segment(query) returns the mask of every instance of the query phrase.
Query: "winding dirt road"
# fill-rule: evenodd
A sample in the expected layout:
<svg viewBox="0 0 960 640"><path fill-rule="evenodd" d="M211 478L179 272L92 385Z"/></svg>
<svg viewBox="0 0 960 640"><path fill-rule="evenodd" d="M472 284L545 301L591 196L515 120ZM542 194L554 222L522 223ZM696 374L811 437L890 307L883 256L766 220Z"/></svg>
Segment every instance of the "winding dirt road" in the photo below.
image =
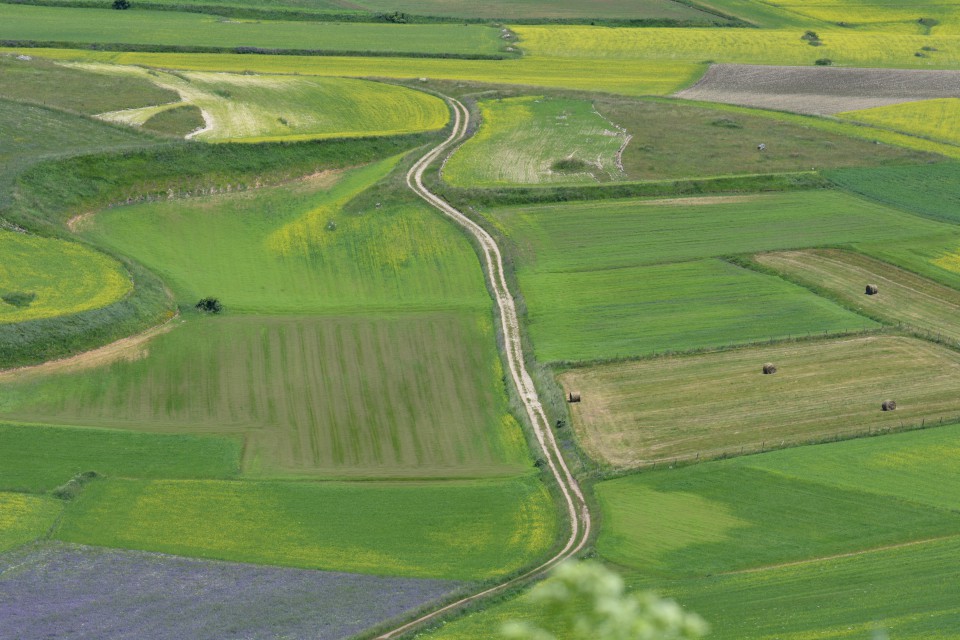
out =
<svg viewBox="0 0 960 640"><path fill-rule="evenodd" d="M444 606L379 636L377 640L391 640L464 605L500 592L535 577L582 550L589 539L592 522L588 506L578 483L569 470L557 444L533 382L524 363L519 325L515 304L505 278L501 251L492 236L461 212L427 189L421 181L426 168L439 157L457 146L467 137L469 113L462 103L450 97L445 97L454 114L454 127L448 138L421 158L407 173L407 185L423 199L456 222L475 238L481 248L485 270L499 312L509 371L543 453L544 459L561 492L570 531L569 537L561 550L548 560L516 577L497 585Z"/></svg>

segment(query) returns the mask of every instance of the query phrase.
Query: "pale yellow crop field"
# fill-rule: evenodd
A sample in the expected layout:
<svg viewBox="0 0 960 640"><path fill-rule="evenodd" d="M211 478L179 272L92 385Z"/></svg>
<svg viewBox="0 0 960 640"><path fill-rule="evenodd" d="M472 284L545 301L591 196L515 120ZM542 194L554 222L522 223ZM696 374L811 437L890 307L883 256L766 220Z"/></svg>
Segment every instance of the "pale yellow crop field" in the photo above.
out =
<svg viewBox="0 0 960 640"><path fill-rule="evenodd" d="M846 119L922 137L960 145L960 98L945 98L919 101L842 113L838 116Z"/></svg>

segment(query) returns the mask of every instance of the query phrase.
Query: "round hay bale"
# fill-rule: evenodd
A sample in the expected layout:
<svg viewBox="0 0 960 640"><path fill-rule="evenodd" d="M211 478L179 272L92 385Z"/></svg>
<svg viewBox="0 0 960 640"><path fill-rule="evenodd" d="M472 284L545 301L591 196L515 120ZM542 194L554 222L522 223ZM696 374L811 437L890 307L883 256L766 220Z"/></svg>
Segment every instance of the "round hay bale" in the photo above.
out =
<svg viewBox="0 0 960 640"><path fill-rule="evenodd" d="M865 290L866 295L876 295L879 291L877 285L873 284L867 284Z"/></svg>
<svg viewBox="0 0 960 640"><path fill-rule="evenodd" d="M568 402L573 403L577 403L581 402L581 394L577 392L568 392Z"/></svg>
<svg viewBox="0 0 960 640"><path fill-rule="evenodd" d="M772 363L765 363L762 368L762 372L766 375L775 374L777 371L777 367Z"/></svg>
<svg viewBox="0 0 960 640"><path fill-rule="evenodd" d="M892 411L896 410L897 406L896 401L892 400L885 400L882 404L882 411Z"/></svg>

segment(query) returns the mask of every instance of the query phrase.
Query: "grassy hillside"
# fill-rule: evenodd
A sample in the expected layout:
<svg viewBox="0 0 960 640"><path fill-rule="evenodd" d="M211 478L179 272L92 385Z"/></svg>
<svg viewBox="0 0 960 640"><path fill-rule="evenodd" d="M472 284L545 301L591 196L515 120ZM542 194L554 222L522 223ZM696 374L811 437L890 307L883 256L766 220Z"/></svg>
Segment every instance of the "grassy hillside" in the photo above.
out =
<svg viewBox="0 0 960 640"><path fill-rule="evenodd" d="M626 135L597 113L590 102L530 96L480 102L482 125L479 131L455 152L444 166L444 178L452 185L462 187L521 184L560 183L589 183L619 179L622 175L617 165L618 151L626 141Z"/></svg>
<svg viewBox="0 0 960 640"><path fill-rule="evenodd" d="M79 69L149 80L159 86L173 90L183 99L182 103L100 113L99 118L120 123L142 125L177 104L188 104L200 108L205 116L200 125L206 127L195 135L199 140L261 142L269 141L399 135L442 128L450 117L444 101L428 94L393 85L340 78L308 78L293 76L269 76L214 73L169 73L115 65L89 64L72 66Z"/></svg>
<svg viewBox="0 0 960 640"><path fill-rule="evenodd" d="M161 88L143 78L95 73L75 68L68 68L40 58L23 60L11 55L2 55L0 59L0 96L13 100L33 103L90 115L110 111L135 108L178 101L180 96L174 91Z"/></svg>
<svg viewBox="0 0 960 640"><path fill-rule="evenodd" d="M482 25L416 25L315 23L301 22L224 20L216 16L174 12L114 11L107 9L48 7L3 4L0 9L0 38L11 40L33 40L49 42L88 43L114 43L146 45L203 46L228 48L255 47L268 49L435 54L497 55L502 47L498 30Z"/></svg>
<svg viewBox="0 0 960 640"><path fill-rule="evenodd" d="M92 471L110 477L143 478L231 478L239 471L241 449L239 440L191 435L159 435L91 428L81 429L66 427L2 423L0 427L0 488L37 493L49 491L65 483L77 474Z"/></svg>
<svg viewBox="0 0 960 640"><path fill-rule="evenodd" d="M262 482L105 480L92 483L71 504L55 534L56 539L113 547L145 549L188 556L385 575L480 580L509 573L549 549L557 528L548 492L538 480L516 480L454 483L268 483Z"/></svg>
<svg viewBox="0 0 960 640"><path fill-rule="evenodd" d="M12 323L73 314L110 305L129 294L133 288L130 276L119 262L80 244L7 231L0 233L0 252L4 257L0 267L0 323Z"/></svg>
<svg viewBox="0 0 960 640"><path fill-rule="evenodd" d="M572 409L574 424L586 448L597 458L618 466L634 466L655 460L726 455L847 434L951 421L960 416L960 405L952 391L957 383L958 356L953 351L917 339L897 337L867 337L832 341L817 341L570 370L559 377L565 388L582 392L584 401ZM775 375L762 375L761 366L769 361L779 369ZM896 412L881 411L881 403L890 398L897 402Z"/></svg>

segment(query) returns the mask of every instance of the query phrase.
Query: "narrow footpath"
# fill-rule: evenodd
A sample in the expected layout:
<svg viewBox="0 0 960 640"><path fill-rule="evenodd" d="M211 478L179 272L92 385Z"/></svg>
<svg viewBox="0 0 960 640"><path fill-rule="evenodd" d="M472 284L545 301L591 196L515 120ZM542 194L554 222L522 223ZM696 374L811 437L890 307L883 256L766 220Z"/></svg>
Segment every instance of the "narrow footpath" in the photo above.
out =
<svg viewBox="0 0 960 640"><path fill-rule="evenodd" d="M570 533L564 547L550 559L518 576L502 583L444 606L379 636L377 640L389 640L411 631L469 603L491 596L542 574L557 564L581 551L589 539L592 521L588 506L578 483L571 473L561 453L531 377L524 364L520 330L514 299L506 282L501 251L492 236L461 212L427 189L422 182L423 175L428 166L443 154L458 146L467 136L470 115L465 106L453 98L445 97L454 114L454 128L446 140L423 156L407 173L407 185L423 199L456 222L475 238L481 248L488 281L499 312L509 372L524 406L548 468L560 490Z"/></svg>

